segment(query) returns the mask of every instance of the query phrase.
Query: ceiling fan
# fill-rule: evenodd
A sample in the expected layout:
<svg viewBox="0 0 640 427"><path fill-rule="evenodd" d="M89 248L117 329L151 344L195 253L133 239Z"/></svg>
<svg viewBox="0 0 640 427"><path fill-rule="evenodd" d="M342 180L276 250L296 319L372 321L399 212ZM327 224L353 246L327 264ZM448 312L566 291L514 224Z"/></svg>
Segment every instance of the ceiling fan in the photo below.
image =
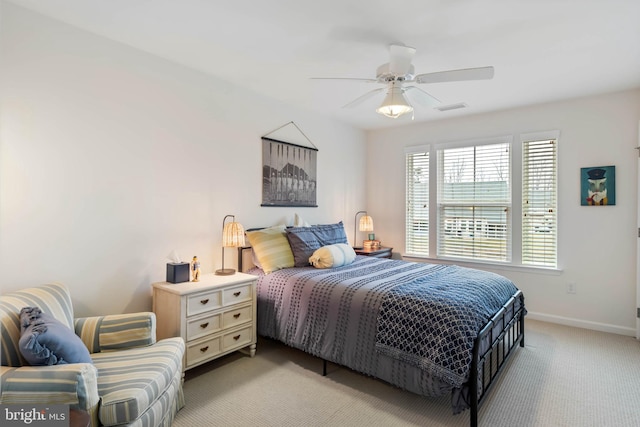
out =
<svg viewBox="0 0 640 427"><path fill-rule="evenodd" d="M375 111L390 118L396 118L404 114L413 112L413 108L406 98L405 93L410 92L415 100L428 107L434 107L440 104L439 100L420 88L409 84L424 84L459 81L492 79L494 75L494 67L490 66L484 67L443 71L416 75L412 62L416 49L408 46L393 44L389 47L390 55L390 62L380 65L377 69L375 79L359 78L313 78L327 80L348 80L384 84L385 87L378 88L366 93L347 104L342 108L352 108L380 92L386 90L386 95L381 105Z"/></svg>

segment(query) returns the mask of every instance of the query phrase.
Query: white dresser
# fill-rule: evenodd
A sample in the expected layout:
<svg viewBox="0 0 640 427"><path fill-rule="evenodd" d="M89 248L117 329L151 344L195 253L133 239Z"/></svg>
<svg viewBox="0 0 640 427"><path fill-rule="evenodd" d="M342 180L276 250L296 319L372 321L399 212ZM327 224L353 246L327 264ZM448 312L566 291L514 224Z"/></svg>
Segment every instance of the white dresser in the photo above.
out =
<svg viewBox="0 0 640 427"><path fill-rule="evenodd" d="M200 281L174 284L166 282L153 283L153 309L157 319L157 339L180 336L184 339L186 346L184 369L189 369L239 349L248 348L250 356L255 356L257 338L256 325L256 276L239 273L227 276L219 276L212 273L202 275Z"/></svg>

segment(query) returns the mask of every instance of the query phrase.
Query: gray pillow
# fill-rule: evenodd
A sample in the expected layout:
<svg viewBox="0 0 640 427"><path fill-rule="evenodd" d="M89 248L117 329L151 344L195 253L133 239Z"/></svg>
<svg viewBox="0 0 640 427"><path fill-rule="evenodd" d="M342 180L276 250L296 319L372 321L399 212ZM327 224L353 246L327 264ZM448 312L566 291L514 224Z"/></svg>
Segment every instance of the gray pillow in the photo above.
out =
<svg viewBox="0 0 640 427"><path fill-rule="evenodd" d="M324 246L341 243L349 244L348 242L343 224L341 221L335 224L315 225L308 227L294 227L286 229L287 238L294 256L294 267L302 267L310 265L309 259L316 250Z"/></svg>
<svg viewBox="0 0 640 427"><path fill-rule="evenodd" d="M22 355L29 364L34 366L79 363L92 363L89 351L80 338L68 327L48 314L43 312L37 307L23 307L20 313L21 329L21 337L19 341L19 347Z"/></svg>

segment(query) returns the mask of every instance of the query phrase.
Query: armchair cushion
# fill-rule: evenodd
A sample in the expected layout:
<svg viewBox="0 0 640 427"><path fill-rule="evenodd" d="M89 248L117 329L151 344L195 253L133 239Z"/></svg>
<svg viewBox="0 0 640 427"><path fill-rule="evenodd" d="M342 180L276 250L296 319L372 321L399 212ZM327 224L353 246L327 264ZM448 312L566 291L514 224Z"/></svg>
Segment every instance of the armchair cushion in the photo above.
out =
<svg viewBox="0 0 640 427"><path fill-rule="evenodd" d="M80 338L68 327L36 307L22 307L20 314L22 335L19 342L20 352L29 364L33 366L44 365L52 365L74 363L92 363L88 350Z"/></svg>
<svg viewBox="0 0 640 427"><path fill-rule="evenodd" d="M185 345L181 337L164 339L149 347L144 347L108 352L98 353L93 355L94 364L98 370L98 393L102 399L99 411L99 418L103 425L112 425L128 423L140 417L155 403L165 407L158 413L165 413L177 402L159 400L168 389L177 391L179 406L183 405L182 390L180 386L182 375L182 364Z"/></svg>

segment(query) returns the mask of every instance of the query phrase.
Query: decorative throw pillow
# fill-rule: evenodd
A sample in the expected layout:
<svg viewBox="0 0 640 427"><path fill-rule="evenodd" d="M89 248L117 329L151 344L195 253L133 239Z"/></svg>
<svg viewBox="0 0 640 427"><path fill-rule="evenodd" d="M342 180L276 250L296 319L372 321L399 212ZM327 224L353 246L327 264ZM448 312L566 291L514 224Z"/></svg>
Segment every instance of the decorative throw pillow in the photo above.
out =
<svg viewBox="0 0 640 427"><path fill-rule="evenodd" d="M294 221L293 226L296 227L310 227L311 225L307 222L297 213L295 213L294 217Z"/></svg>
<svg viewBox="0 0 640 427"><path fill-rule="evenodd" d="M285 225L260 230L250 231L246 233L255 255L262 270L267 274L280 269L294 267L294 260L292 252L285 234Z"/></svg>
<svg viewBox="0 0 640 427"><path fill-rule="evenodd" d="M254 266L259 268L262 269L262 266L259 261L255 250L251 251L252 262ZM274 226L262 228L257 230L263 231L266 230L273 228L283 229L287 225L283 224L279 224ZM256 229L252 229L251 230L247 230L247 232L257 231L256 230Z"/></svg>
<svg viewBox="0 0 640 427"><path fill-rule="evenodd" d="M317 249L309 259L309 261L315 268L331 268L340 267L351 263L356 259L356 254L352 247L343 243L339 243L341 244L327 245Z"/></svg>
<svg viewBox="0 0 640 427"><path fill-rule="evenodd" d="M75 363L92 363L89 351L80 338L68 327L48 314L43 312L37 307L23 307L20 313L21 329L21 337L19 341L19 347L22 355L29 364L34 366L45 365L53 365Z"/></svg>
<svg viewBox="0 0 640 427"><path fill-rule="evenodd" d="M309 258L315 251L323 246L341 243L349 244L344 230L343 223L340 222L335 224L318 225L314 225L310 227L295 227L287 229L286 233L293 255L296 267L303 267L309 265Z"/></svg>

